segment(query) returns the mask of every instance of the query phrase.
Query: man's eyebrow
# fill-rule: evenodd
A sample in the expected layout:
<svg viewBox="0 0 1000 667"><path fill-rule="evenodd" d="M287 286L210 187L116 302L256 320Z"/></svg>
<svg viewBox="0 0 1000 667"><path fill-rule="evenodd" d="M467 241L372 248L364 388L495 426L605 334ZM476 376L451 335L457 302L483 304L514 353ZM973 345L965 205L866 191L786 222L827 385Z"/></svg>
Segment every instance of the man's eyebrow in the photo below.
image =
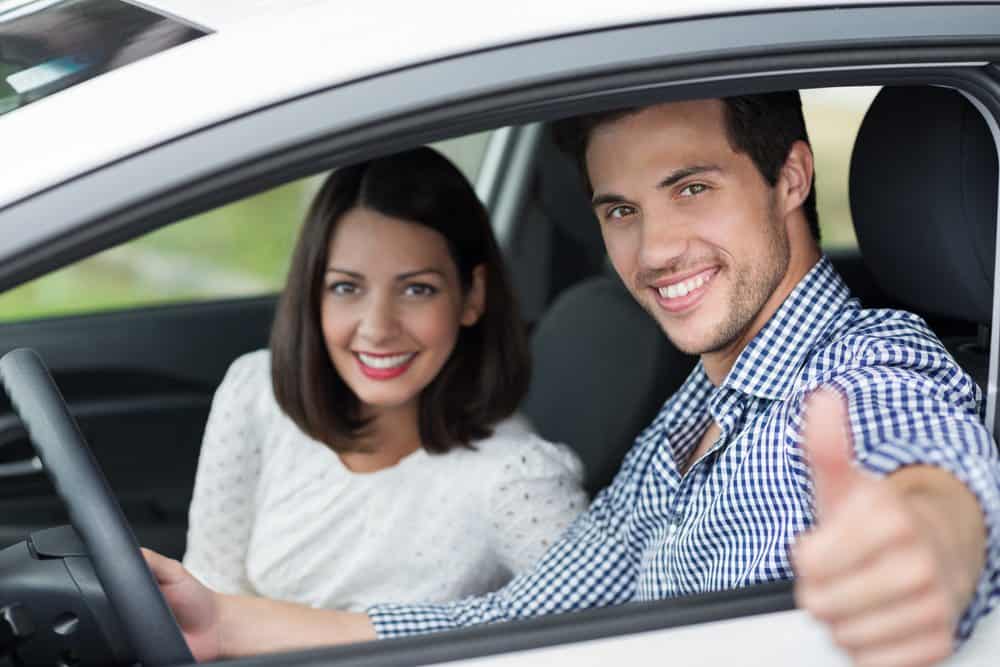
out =
<svg viewBox="0 0 1000 667"><path fill-rule="evenodd" d="M713 171L721 171L720 167L716 165L694 165L675 170L658 183L658 188L664 188L669 187L684 179L697 174ZM626 197L617 193L607 193L595 194L592 198L591 204L593 208L605 204L621 202L626 200Z"/></svg>
<svg viewBox="0 0 1000 667"><path fill-rule="evenodd" d="M596 194L596 192L592 199L591 205L593 209L603 204L616 203L626 200L624 196L616 193Z"/></svg>
<svg viewBox="0 0 1000 667"><path fill-rule="evenodd" d="M661 181L658 185L659 189L669 187L684 179L694 175L711 171L721 171L721 168L715 165L693 165L695 166L683 167L673 172Z"/></svg>

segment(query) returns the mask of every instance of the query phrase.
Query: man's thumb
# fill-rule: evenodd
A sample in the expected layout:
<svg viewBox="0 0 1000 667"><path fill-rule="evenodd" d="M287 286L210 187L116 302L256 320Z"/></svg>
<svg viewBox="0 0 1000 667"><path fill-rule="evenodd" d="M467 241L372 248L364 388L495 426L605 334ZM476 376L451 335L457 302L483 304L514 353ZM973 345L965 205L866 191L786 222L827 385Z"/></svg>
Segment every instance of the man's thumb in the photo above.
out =
<svg viewBox="0 0 1000 667"><path fill-rule="evenodd" d="M811 393L806 402L803 448L811 469L815 493L815 504L820 520L830 515L848 494L858 477L858 472L852 467L853 449L851 442L849 418L843 398L835 390L821 389Z"/></svg>

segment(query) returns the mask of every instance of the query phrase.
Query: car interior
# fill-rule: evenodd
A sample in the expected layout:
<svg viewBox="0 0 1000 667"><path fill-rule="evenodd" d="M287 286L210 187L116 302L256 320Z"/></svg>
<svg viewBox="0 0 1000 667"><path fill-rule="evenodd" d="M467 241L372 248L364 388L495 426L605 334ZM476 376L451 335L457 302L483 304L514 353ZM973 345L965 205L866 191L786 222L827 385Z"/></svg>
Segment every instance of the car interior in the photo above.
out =
<svg viewBox="0 0 1000 667"><path fill-rule="evenodd" d="M850 167L850 208L859 249L830 253L836 267L865 307L903 307L922 315L985 392L988 386L997 203L998 162L995 139L981 111L964 95L948 87L883 87L867 112L854 145ZM214 389L232 358L267 345L274 295L211 302L152 306L122 311L13 322L0 326L0 350L28 344L40 350L141 543L178 558L183 553L187 510L202 431ZM632 441L691 370L696 360L675 349L648 315L631 298L608 263L584 187L571 161L556 148L548 127L541 128L527 185L504 247L531 337L534 376L523 409L543 437L571 445L585 462L587 491L593 495L608 484ZM0 405L0 506L6 519L0 526L0 547L16 543L36 529L67 522L66 511L36 459L24 428L7 403Z"/></svg>
<svg viewBox="0 0 1000 667"><path fill-rule="evenodd" d="M991 133L981 113L958 91L938 87L888 87L875 98L859 130L850 163L850 205L860 252L835 254L831 258L853 292L867 308L891 307L909 309L925 318L966 371L986 392L997 206L997 155ZM535 366L531 391L523 408L546 438L571 443L586 464L588 490L593 493L607 484L634 438L691 370L695 360L680 353L629 295L603 260L601 240L579 180L567 177L562 155L547 155L543 148L537 179L546 184L537 204L554 229L567 240L553 243L552 265L586 277L558 294L532 331Z"/></svg>

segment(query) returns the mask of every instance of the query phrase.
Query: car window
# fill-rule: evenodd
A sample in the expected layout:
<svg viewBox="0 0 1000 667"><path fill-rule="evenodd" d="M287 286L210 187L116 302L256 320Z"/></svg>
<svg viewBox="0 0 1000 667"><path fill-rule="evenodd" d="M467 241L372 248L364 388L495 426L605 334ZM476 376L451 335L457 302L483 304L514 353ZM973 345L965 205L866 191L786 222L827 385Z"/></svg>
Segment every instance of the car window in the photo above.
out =
<svg viewBox="0 0 1000 667"><path fill-rule="evenodd" d="M851 150L865 112L880 87L843 87L801 90L804 113L815 157L817 205L821 231L821 245L826 250L848 250L858 248L848 201L848 181Z"/></svg>
<svg viewBox="0 0 1000 667"><path fill-rule="evenodd" d="M323 174L296 181L174 224L27 283L0 295L0 321L16 321L57 315L80 314L139 306L265 294L278 291L282 286L296 235L310 200L323 178ZM435 147L453 160L474 184L492 132L484 132L435 143Z"/></svg>
<svg viewBox="0 0 1000 667"><path fill-rule="evenodd" d="M0 4L0 114L9 112L98 75L204 35L205 31L118 0L3 0Z"/></svg>

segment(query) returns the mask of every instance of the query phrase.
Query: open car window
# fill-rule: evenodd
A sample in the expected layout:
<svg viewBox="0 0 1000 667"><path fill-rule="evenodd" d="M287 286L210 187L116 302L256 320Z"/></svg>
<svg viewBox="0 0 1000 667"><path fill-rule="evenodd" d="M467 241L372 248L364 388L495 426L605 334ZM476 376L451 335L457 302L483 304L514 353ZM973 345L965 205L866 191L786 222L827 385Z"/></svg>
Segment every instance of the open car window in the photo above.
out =
<svg viewBox="0 0 1000 667"><path fill-rule="evenodd" d="M0 295L0 321L14 321L62 315L75 315L146 306L273 294L282 288L293 245L309 204L325 175L301 179L184 220L11 290ZM449 157L472 183L476 183L494 132L481 132L436 143L435 147Z"/></svg>

